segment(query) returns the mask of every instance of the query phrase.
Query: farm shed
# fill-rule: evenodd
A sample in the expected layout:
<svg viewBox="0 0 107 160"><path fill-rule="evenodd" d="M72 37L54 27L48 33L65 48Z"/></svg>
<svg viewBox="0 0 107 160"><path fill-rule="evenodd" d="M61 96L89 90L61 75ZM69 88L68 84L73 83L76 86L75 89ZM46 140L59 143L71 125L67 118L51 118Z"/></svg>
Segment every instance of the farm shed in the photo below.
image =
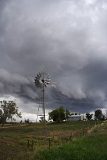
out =
<svg viewBox="0 0 107 160"><path fill-rule="evenodd" d="M72 115L68 117L68 121L76 121L81 120L81 115Z"/></svg>

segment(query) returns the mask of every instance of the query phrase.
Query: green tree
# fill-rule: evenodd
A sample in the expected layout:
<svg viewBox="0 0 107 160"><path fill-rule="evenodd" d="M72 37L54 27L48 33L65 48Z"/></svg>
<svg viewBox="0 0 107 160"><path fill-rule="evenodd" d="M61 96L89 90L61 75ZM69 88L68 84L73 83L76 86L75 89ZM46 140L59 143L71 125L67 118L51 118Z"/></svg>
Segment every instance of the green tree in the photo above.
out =
<svg viewBox="0 0 107 160"><path fill-rule="evenodd" d="M99 109L95 111L95 118L98 120L104 120L104 115L102 114L102 110Z"/></svg>
<svg viewBox="0 0 107 160"><path fill-rule="evenodd" d="M17 107L15 102L14 101L10 101L2 100L4 101L0 101L1 102L0 113L0 123L3 125L6 123L7 119L12 119L13 116L16 115L21 118L21 113L18 112L18 107Z"/></svg>
<svg viewBox="0 0 107 160"><path fill-rule="evenodd" d="M62 107L57 108L59 109L54 109L53 111L49 113L49 119L51 119L55 122L63 122L61 121L65 120L66 117L64 108Z"/></svg>
<svg viewBox="0 0 107 160"><path fill-rule="evenodd" d="M92 119L92 115L94 114L86 113L86 116L87 120L91 120Z"/></svg>

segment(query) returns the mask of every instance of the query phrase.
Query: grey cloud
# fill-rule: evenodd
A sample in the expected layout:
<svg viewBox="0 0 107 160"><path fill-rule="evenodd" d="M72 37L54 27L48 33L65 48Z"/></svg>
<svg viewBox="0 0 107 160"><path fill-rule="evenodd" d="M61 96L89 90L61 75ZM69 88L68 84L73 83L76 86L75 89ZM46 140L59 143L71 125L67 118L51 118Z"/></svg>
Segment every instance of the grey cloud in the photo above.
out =
<svg viewBox="0 0 107 160"><path fill-rule="evenodd" d="M33 102L34 100L35 102L36 97L38 97L37 93L36 95L36 90L33 85L33 79L32 81L21 75L14 73L14 74L7 71L3 69L0 69L0 95L7 95L5 94L9 95L9 94L13 96L19 96L19 97L24 99L25 101L28 97L29 100Z"/></svg>
<svg viewBox="0 0 107 160"><path fill-rule="evenodd" d="M74 109L85 110L91 110L97 106L95 105L106 104L106 99L107 95L106 90L106 79L107 81L106 72L106 67L107 57L106 53L107 49L107 39L106 37L107 31L106 32L107 22L106 17L107 13L107 3L105 0L101 1L97 0L88 0L68 1L62 0L56 1L45 0L47 1L39 0L22 0L19 4L19 0L11 0L5 2L1 1L2 6L2 10L0 13L0 66L0 84L1 94L14 94L19 96L19 97L27 100L33 102L35 101L35 96L39 95L35 92L35 88L33 82L34 77L36 73L44 69L49 72L56 84L57 91L47 93L49 97L49 105L52 106L62 104L66 105L67 104L73 106L72 101L75 102ZM86 101L84 106L82 109L81 101ZM58 94L59 92L59 100L56 100ZM94 105L88 105L89 100L91 104Z"/></svg>

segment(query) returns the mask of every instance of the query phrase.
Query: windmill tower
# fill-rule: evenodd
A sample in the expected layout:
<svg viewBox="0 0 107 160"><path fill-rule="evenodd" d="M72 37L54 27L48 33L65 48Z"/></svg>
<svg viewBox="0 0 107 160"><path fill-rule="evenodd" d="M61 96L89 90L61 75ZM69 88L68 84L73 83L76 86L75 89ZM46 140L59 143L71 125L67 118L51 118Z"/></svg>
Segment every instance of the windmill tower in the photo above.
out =
<svg viewBox="0 0 107 160"><path fill-rule="evenodd" d="M42 101L41 99L42 103L43 115L44 124L45 122L45 88L49 85L51 85L51 79L49 78L49 74L48 74L44 72L40 72L36 75L35 80L35 86L41 90L42 94Z"/></svg>

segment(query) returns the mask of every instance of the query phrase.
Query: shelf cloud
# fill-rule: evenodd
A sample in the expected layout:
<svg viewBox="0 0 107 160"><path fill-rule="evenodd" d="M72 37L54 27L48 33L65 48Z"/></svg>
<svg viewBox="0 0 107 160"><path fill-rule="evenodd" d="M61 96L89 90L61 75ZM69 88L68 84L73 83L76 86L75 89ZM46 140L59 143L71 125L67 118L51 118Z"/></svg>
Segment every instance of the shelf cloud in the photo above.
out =
<svg viewBox="0 0 107 160"><path fill-rule="evenodd" d="M26 110L26 103L30 103L32 104L37 103L38 96L38 92L34 85L34 78L38 72L44 70L51 75L51 79L55 82L56 86L48 89L47 94L49 101L47 108L55 107L60 105L64 105L70 107L74 110L85 111L90 111L100 106L106 108L107 104L107 30L107 4L106 0L98 1L100 0L58 0L60 1L54 0L21 0L21 3L17 0L1 0L0 3L0 94L2 98L5 95L12 95L18 97L21 101L25 102L25 112Z"/></svg>

